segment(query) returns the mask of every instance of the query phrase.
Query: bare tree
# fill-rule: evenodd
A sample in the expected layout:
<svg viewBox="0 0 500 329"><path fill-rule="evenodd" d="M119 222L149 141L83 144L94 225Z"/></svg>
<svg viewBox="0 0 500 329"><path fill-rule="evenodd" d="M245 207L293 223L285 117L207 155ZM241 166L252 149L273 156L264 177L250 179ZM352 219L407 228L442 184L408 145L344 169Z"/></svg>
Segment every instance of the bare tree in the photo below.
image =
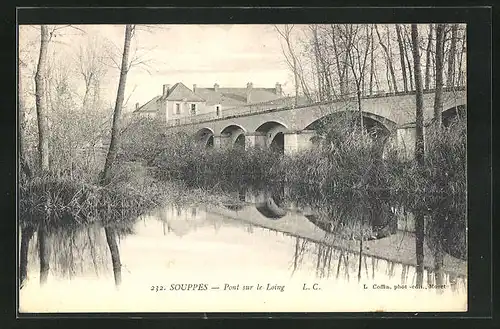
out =
<svg viewBox="0 0 500 329"><path fill-rule="evenodd" d="M363 116L362 112L361 99L367 64L367 60L370 47L370 38L368 37L369 33L362 34L360 25L352 26L354 25L347 25L343 32L343 35L345 39L350 46L351 51L348 52L349 64L355 81L358 104L358 109L360 117L360 121L361 129L363 126ZM365 24L366 31L368 27Z"/></svg>
<svg viewBox="0 0 500 329"><path fill-rule="evenodd" d="M425 89L429 89L430 87L430 77L431 57L432 48L433 30L433 24L429 24L428 43L427 42L426 55L425 78Z"/></svg>
<svg viewBox="0 0 500 329"><path fill-rule="evenodd" d="M105 56L101 51L102 48L99 41L95 38L92 38L85 46L80 46L78 57L78 65L79 72L83 78L85 86L85 91L83 99L83 106L84 110L88 109L91 96L93 95L93 106L99 100L99 89L101 81L107 70L104 63Z"/></svg>
<svg viewBox="0 0 500 329"><path fill-rule="evenodd" d="M464 79L465 73L462 67L463 63L463 56L466 52L466 31L464 28L462 31L461 45L461 49L459 58L458 77L458 84L460 85L464 85Z"/></svg>
<svg viewBox="0 0 500 329"><path fill-rule="evenodd" d="M397 40L398 41L400 58L402 75L403 77L403 81L404 91L408 93L408 88L406 71L405 58L405 53L406 51L404 46L404 42L402 37L401 26L398 24L396 24Z"/></svg>
<svg viewBox="0 0 500 329"><path fill-rule="evenodd" d="M420 55L417 24L412 24L411 27L412 47L413 53L415 76L416 92L416 133L415 154L417 162L422 168L424 164L424 147L423 124L423 95L422 78L420 64Z"/></svg>
<svg viewBox="0 0 500 329"><path fill-rule="evenodd" d="M116 157L119 145L119 136L121 114L124 100L127 75L129 70L129 64L128 60L131 40L134 34L135 25L127 24L125 30L125 35L124 44L118 89L117 92L117 96L115 104L111 134L111 139L103 172L101 178L101 184L105 185L109 184L111 179L111 172L113 165L113 163Z"/></svg>
<svg viewBox="0 0 500 329"><path fill-rule="evenodd" d="M50 39L48 28L46 25L41 25L41 36L39 58L35 77L36 97L36 103L39 141L38 145L39 165L40 172L49 172L49 132L47 112L48 112L48 108L45 96L46 94L46 77L47 55L48 46Z"/></svg>
<svg viewBox="0 0 500 329"><path fill-rule="evenodd" d="M369 90L369 95L373 95L373 85L375 73L375 69L374 50L374 36L373 34L374 26L372 23L370 31L370 41L371 45L370 58L370 71Z"/></svg>
<svg viewBox="0 0 500 329"><path fill-rule="evenodd" d="M442 99L443 81L444 54L444 36L445 24L437 24L436 29L436 76L435 80L436 82L434 106L434 122L437 128L441 127L442 115L442 109L443 103Z"/></svg>
<svg viewBox="0 0 500 329"><path fill-rule="evenodd" d="M285 42L287 47L287 52L282 45L282 50L286 60L292 71L294 75L295 95L295 105L299 104L298 103L299 89L299 72L296 55L295 55L291 39L291 35L294 25L285 24L282 29L275 25L275 29Z"/></svg>
<svg viewBox="0 0 500 329"><path fill-rule="evenodd" d="M453 86L455 81L455 62L457 50L457 38L458 24L454 23L456 24L452 24L451 31L451 42L450 49L448 55L447 81L446 84L448 86Z"/></svg>
<svg viewBox="0 0 500 329"><path fill-rule="evenodd" d="M351 50L352 46L349 41L341 36L345 33L341 32L346 29L348 25L340 25L330 24L330 38L332 43L333 53L331 56L335 59L336 69L337 73L340 92L341 97L347 96L349 92L349 61L348 54Z"/></svg>
<svg viewBox="0 0 500 329"><path fill-rule="evenodd" d="M410 91L414 89L413 84L414 79L413 78L413 72L410 57L408 53L407 49L410 49L410 53L411 51L412 45L410 33L407 32L406 28L403 28L403 32L402 36L403 40L404 53L407 63L407 68L408 74Z"/></svg>
<svg viewBox="0 0 500 329"><path fill-rule="evenodd" d="M27 162L25 148L25 137L26 117L25 113L26 113L24 101L24 96L21 71L19 68L18 79L18 97L19 119L20 123L19 128L19 140L18 144L19 152L20 166L22 171L26 177L31 177L31 170ZM19 65L24 67L25 63L20 60Z"/></svg>
<svg viewBox="0 0 500 329"><path fill-rule="evenodd" d="M394 92L398 92L397 84L395 76L394 69L392 62L392 55L391 55L387 44L387 46L383 43L382 38L379 32L378 27L376 24L375 27L378 36L379 42L379 43L382 47L383 48L386 60L386 63L389 69L392 79L392 84L394 91ZM387 34L389 37L389 30L387 26ZM390 84L388 81L389 86L390 88Z"/></svg>
<svg viewBox="0 0 500 329"><path fill-rule="evenodd" d="M318 34L318 30L316 25L310 25L310 29L313 35L313 49L316 69L315 69L317 77L318 94L320 102L325 98L324 75L322 71L322 66L320 63L320 56L321 58L320 51Z"/></svg>

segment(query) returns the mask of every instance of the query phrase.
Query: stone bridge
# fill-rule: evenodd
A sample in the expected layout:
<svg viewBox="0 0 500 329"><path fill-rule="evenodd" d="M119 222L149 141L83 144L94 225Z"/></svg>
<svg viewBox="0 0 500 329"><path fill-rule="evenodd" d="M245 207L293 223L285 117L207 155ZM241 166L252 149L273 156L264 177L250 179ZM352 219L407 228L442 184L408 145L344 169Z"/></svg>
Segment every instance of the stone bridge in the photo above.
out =
<svg viewBox="0 0 500 329"><path fill-rule="evenodd" d="M246 148L254 146L267 147L275 147L287 153L307 148L311 145L311 137L315 135L315 129L317 124L326 118L335 118L344 113L358 113L358 102L356 98L352 98L331 102L316 103L298 106L272 106L263 104L259 106L252 105L233 111L227 111L218 117L204 115L185 118L168 127L169 131L186 133L193 136L202 143L209 146L222 147L242 146ZM407 93L387 94L362 97L361 104L363 121L366 128L374 127L392 137L392 141L405 150L408 155L413 153L415 129L415 91ZM443 121L457 114L464 115L466 107L466 90L463 86L453 88L445 88L443 94ZM424 94L424 121L427 125L433 118L434 90L426 90Z"/></svg>

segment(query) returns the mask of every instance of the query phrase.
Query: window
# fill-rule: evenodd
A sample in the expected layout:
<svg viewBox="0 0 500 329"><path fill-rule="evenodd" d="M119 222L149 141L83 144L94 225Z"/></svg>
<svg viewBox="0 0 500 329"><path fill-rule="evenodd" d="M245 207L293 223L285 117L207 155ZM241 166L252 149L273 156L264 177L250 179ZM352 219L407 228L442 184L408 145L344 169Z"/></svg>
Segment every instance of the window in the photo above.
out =
<svg viewBox="0 0 500 329"><path fill-rule="evenodd" d="M216 115L219 116L220 116L220 106L217 105L216 108Z"/></svg>
<svg viewBox="0 0 500 329"><path fill-rule="evenodd" d="M191 115L196 115L196 104L191 104Z"/></svg>
<svg viewBox="0 0 500 329"><path fill-rule="evenodd" d="M178 103L174 104L176 105L176 114L180 114L180 104Z"/></svg>

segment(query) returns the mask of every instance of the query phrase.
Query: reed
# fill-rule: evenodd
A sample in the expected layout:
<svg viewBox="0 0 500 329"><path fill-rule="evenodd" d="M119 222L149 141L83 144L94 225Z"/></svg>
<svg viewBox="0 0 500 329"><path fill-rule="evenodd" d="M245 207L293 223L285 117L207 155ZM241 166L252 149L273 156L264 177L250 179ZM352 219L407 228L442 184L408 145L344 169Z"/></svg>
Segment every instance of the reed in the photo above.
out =
<svg viewBox="0 0 500 329"><path fill-rule="evenodd" d="M319 142L319 146L291 155L282 155L269 150L255 148L244 150L240 148L208 149L200 146L188 139L178 142L174 142L157 157L153 163L158 170L160 179L179 179L191 186L211 186L225 182L236 184L282 181L291 184L303 184L342 191L351 189L370 190L389 190L397 192L456 194L464 194L466 190L466 131L465 122L456 122L450 126L437 130L428 127L426 134L426 153L424 167L419 167L415 161L402 158L393 152L387 151L382 155L381 144L366 134L362 134L351 128L339 132L327 134Z"/></svg>

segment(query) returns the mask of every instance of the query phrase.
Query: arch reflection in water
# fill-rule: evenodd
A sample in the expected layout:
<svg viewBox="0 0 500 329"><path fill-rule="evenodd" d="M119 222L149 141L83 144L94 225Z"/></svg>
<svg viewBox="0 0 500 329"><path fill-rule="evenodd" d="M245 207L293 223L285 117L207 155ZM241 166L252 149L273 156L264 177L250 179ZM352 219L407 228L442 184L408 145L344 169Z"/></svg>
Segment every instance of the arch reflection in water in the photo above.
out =
<svg viewBox="0 0 500 329"><path fill-rule="evenodd" d="M255 206L259 213L269 219L274 219L272 220L283 218L287 214L287 210L284 206L284 191L282 187L271 190L267 189L259 192L256 197L256 201Z"/></svg>
<svg viewBox="0 0 500 329"><path fill-rule="evenodd" d="M396 233L397 229L397 220L387 199L365 195L346 195L333 198L311 200L312 206L307 205L302 207L302 211L305 217L312 223L324 231L337 234L339 238L343 239L362 240L366 241L379 239L387 237Z"/></svg>

